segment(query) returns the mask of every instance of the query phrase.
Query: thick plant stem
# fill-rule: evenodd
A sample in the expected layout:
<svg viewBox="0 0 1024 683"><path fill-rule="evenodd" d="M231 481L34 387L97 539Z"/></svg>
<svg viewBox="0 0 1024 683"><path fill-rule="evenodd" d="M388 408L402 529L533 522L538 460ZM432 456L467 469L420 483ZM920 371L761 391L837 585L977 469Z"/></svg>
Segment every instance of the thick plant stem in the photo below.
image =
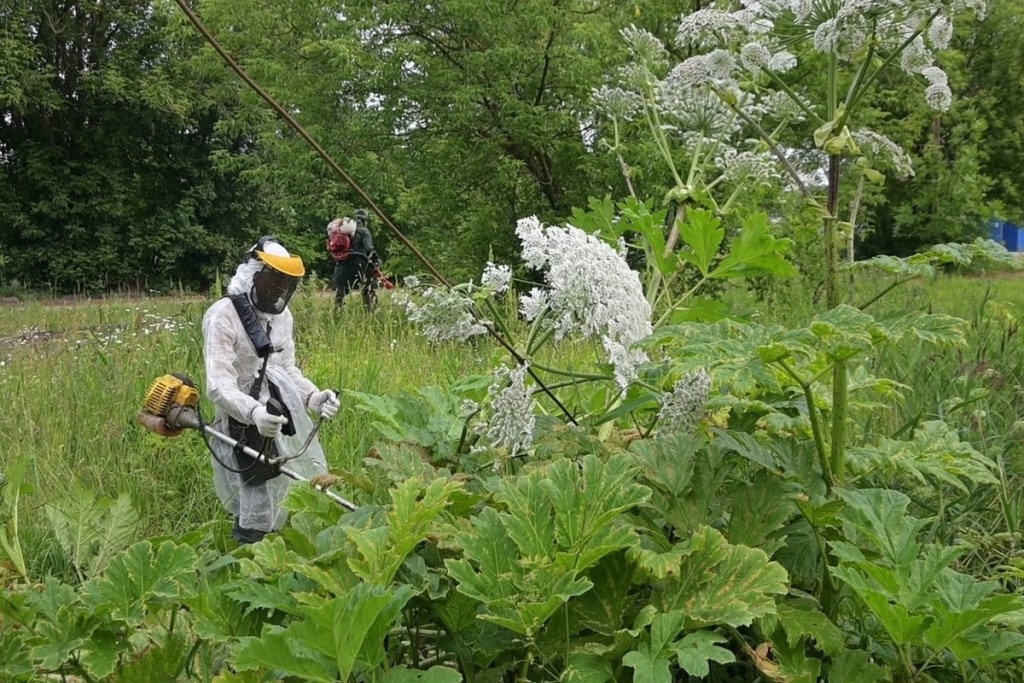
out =
<svg viewBox="0 0 1024 683"><path fill-rule="evenodd" d="M795 370L783 359L778 361L781 368L800 386L803 391L807 405L808 413L823 479L826 487L826 492L830 495L834 485L834 480L831 468L831 463L828 450L824 440L824 435L818 411L814 402L813 391L811 384L803 380Z"/></svg>
<svg viewBox="0 0 1024 683"><path fill-rule="evenodd" d="M528 649L521 664L517 680L520 683L529 683L529 668L532 661L532 654Z"/></svg>
<svg viewBox="0 0 1024 683"><path fill-rule="evenodd" d="M824 219L824 233L826 264L825 282L826 300L826 308L831 309L839 304L838 285L838 269L839 261L838 254L837 225L838 219L837 215L839 188L839 155L830 155L828 172L829 188L827 207L827 215Z"/></svg>
<svg viewBox="0 0 1024 683"><path fill-rule="evenodd" d="M685 219L686 211L685 206L680 205L674 217L671 229L666 241L663 256L667 257L672 253L679 238L681 226ZM650 282L647 294L648 303L653 311L658 299L658 293L662 284L663 280L661 272L655 269Z"/></svg>
<svg viewBox="0 0 1024 683"><path fill-rule="evenodd" d="M838 270L839 260L838 256L837 223L839 192L839 155L829 155L827 216L824 224L826 256L826 303L829 310L839 305ZM845 361L837 361L833 370L832 402L833 406L829 463L833 482L841 482L845 471L845 448L847 408L847 369Z"/></svg>
<svg viewBox="0 0 1024 683"><path fill-rule="evenodd" d="M860 203L864 192L866 176L862 173L859 179L857 188L852 203L849 222L850 226L847 238L847 249L846 258L849 265L852 266L855 261L855 241L856 223L858 215ZM853 267L849 271L849 291L847 296L847 300L852 306L855 290L855 280Z"/></svg>
<svg viewBox="0 0 1024 683"><path fill-rule="evenodd" d="M848 390L848 379L846 362L838 361L833 368L833 417L831 427L831 465L833 480L841 486L845 475L845 440Z"/></svg>

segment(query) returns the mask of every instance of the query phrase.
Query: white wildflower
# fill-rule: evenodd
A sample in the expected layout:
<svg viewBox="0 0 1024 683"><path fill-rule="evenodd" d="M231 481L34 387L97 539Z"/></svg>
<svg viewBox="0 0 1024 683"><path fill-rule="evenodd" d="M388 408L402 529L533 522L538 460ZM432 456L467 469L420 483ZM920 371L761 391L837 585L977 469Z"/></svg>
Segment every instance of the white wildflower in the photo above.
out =
<svg viewBox="0 0 1024 683"><path fill-rule="evenodd" d="M747 151L739 152L731 148L725 150L715 160L716 165L721 168L726 178L733 181L752 180L759 182L766 182L782 177L774 156L766 152L759 153Z"/></svg>
<svg viewBox="0 0 1024 683"><path fill-rule="evenodd" d="M467 419L478 413L481 407L479 404L474 401L466 399L461 404L458 411L458 418Z"/></svg>
<svg viewBox="0 0 1024 683"><path fill-rule="evenodd" d="M635 366L647 360L643 352L631 350L634 344L651 333L651 311L638 276L618 254L605 242L574 227L541 227L535 217L519 220L516 232L523 244L523 258L536 267L543 267L545 280L549 288L544 297L556 338L561 339L571 332L590 337L599 337L615 368L616 380L625 387L635 376ZM524 317L532 321L538 312L540 299L536 291L520 299Z"/></svg>
<svg viewBox="0 0 1024 683"><path fill-rule="evenodd" d="M706 55L695 55L676 65L658 85L658 89L662 91L668 90L685 91L712 83L712 76L708 64Z"/></svg>
<svg viewBox="0 0 1024 683"><path fill-rule="evenodd" d="M675 40L678 46L684 48L694 47L705 48L719 45L723 39L727 41L731 34L743 28L740 17L728 12L714 9L703 9L696 12L682 16Z"/></svg>
<svg viewBox="0 0 1024 683"><path fill-rule="evenodd" d="M543 226L535 215L521 219L517 222L516 233L522 244L521 257L528 266L535 269L539 269L547 262L546 240Z"/></svg>
<svg viewBox="0 0 1024 683"><path fill-rule="evenodd" d="M932 109L943 112L948 111L952 101L952 94L950 89L946 84L936 83L926 87L925 94L925 99L927 103Z"/></svg>
<svg viewBox="0 0 1024 683"><path fill-rule="evenodd" d="M492 262L488 262L480 280L484 286L492 289L497 293L502 293L508 289L512 279L511 268L507 265L496 265Z"/></svg>
<svg viewBox="0 0 1024 683"><path fill-rule="evenodd" d="M777 118L785 118L794 121L802 121L805 117L804 109L786 92L780 90L774 91L766 98L764 104L768 114ZM810 110L811 104L803 99L803 104Z"/></svg>
<svg viewBox="0 0 1024 683"><path fill-rule="evenodd" d="M657 37L645 30L632 25L620 31L629 50L639 63L656 68L663 67L668 64L668 53L665 47Z"/></svg>
<svg viewBox="0 0 1024 683"><path fill-rule="evenodd" d="M939 15L933 21L928 31L929 40L936 50L943 50L947 49L951 41L953 34L953 26L949 19L945 16Z"/></svg>
<svg viewBox="0 0 1024 683"><path fill-rule="evenodd" d="M462 341L487 332L485 325L471 314L472 301L455 291L442 287L429 287L418 295L418 301L408 294L403 293L397 297L398 302L404 305L408 319L421 328L421 333L433 342Z"/></svg>
<svg viewBox="0 0 1024 683"><path fill-rule="evenodd" d="M789 52L785 51L781 51L771 56L771 58L768 64L768 68L773 71L779 73L785 73L795 68L797 61L795 56Z"/></svg>
<svg viewBox="0 0 1024 683"><path fill-rule="evenodd" d="M704 416L706 403L710 395L711 385L711 376L702 369L685 376L675 383L673 391L664 394L661 400L661 408L658 415L662 433L691 432Z"/></svg>
<svg viewBox="0 0 1024 683"><path fill-rule="evenodd" d="M752 42L744 45L740 51L740 58L741 62L746 69L756 75L760 74L761 70L768 67L770 61L772 56L770 51L764 44L756 42Z"/></svg>
<svg viewBox="0 0 1024 683"><path fill-rule="evenodd" d="M546 291L538 288L533 288L529 293L520 297L520 310L523 316L528 320L534 320L544 311L548 304L548 295Z"/></svg>
<svg viewBox="0 0 1024 683"><path fill-rule="evenodd" d="M903 71L909 74L913 74L918 73L932 64L934 60L932 53L927 47L922 38L918 35L906 48L901 56L901 67Z"/></svg>
<svg viewBox="0 0 1024 683"><path fill-rule="evenodd" d="M836 49L839 42L839 32L837 28L835 19L828 19L820 24L815 30L813 38L814 48L820 52L830 52Z"/></svg>
<svg viewBox="0 0 1024 683"><path fill-rule="evenodd" d="M921 74L926 78L931 85L948 85L948 77L944 70L936 66L928 66L921 70Z"/></svg>
<svg viewBox="0 0 1024 683"><path fill-rule="evenodd" d="M500 368L496 374L495 381L488 390L488 398L491 414L487 424L480 427L479 431L490 446L497 448L505 447L513 454L528 450L532 442L535 419L535 402L525 382L528 366L523 364L514 369Z"/></svg>
<svg viewBox="0 0 1024 683"><path fill-rule="evenodd" d="M860 129L853 133L854 139L860 148L871 157L881 158L890 163L899 177L906 178L914 175L911 158L900 146L887 137L874 131L866 129Z"/></svg>
<svg viewBox="0 0 1024 683"><path fill-rule="evenodd" d="M627 87L639 90L647 87L655 78L647 68L640 64L632 62L619 68L617 74L616 80Z"/></svg>
<svg viewBox="0 0 1024 683"><path fill-rule="evenodd" d="M628 121L633 119L642 111L643 103L639 94L617 87L603 86L592 91L591 99L596 110L600 113L612 118L622 121Z"/></svg>
<svg viewBox="0 0 1024 683"><path fill-rule="evenodd" d="M721 82L730 80L736 68L735 58L731 51L722 49L717 49L706 55L708 72L715 81Z"/></svg>
<svg viewBox="0 0 1024 683"><path fill-rule="evenodd" d="M718 95L705 89L695 90L665 88L659 91L659 103L666 114L677 119L683 131L700 134L705 137L723 139L738 131L741 126L737 116L722 100Z"/></svg>
<svg viewBox="0 0 1024 683"><path fill-rule="evenodd" d="M403 281L404 286L410 288L418 288L421 283L418 277L413 275L405 277Z"/></svg>

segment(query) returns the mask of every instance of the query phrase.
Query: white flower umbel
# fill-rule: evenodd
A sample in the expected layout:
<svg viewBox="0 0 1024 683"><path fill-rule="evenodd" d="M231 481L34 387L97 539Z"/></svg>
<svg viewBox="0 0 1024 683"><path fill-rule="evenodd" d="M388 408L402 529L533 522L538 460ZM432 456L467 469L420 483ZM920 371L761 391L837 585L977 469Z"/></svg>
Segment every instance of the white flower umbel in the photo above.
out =
<svg viewBox="0 0 1024 683"><path fill-rule="evenodd" d="M715 159L716 165L723 170L726 179L736 181L751 180L757 183L767 183L782 178L776 158L767 152L752 152L748 151L738 152L733 149L727 149Z"/></svg>
<svg viewBox="0 0 1024 683"><path fill-rule="evenodd" d="M464 341L470 338L487 332L485 325L471 314L472 302L458 292L442 287L429 287L416 295L404 293L398 296L399 303L403 304L409 321L419 326L423 335L434 342L455 341Z"/></svg>
<svg viewBox="0 0 1024 683"><path fill-rule="evenodd" d="M691 432L704 416L706 403L710 395L711 385L711 376L702 369L685 376L675 383L672 393L668 392L663 395L659 415L660 431L666 433Z"/></svg>
<svg viewBox="0 0 1024 683"><path fill-rule="evenodd" d="M703 48L717 45L724 39L735 33L740 32L744 27L744 16L739 13L732 13L715 9L702 9L696 12L682 16L675 40L678 46L682 48L688 48L692 47Z"/></svg>
<svg viewBox="0 0 1024 683"><path fill-rule="evenodd" d="M758 78L766 71L778 73L794 68L797 60L792 53L780 51L792 48L799 38L809 39L815 50L835 54L844 63L856 64L870 46L877 55L899 51L899 64L908 75L920 74L935 63L935 52L949 47L953 33L953 18L961 13L974 13L979 19L984 17L987 0L828 0L740 0L741 7L735 11L705 9L681 17L676 37L677 45L690 51L693 66L699 66L701 54L691 54L694 49L704 52L717 48L730 50L738 54L740 68ZM930 80L924 94L929 106L941 111L947 110L952 99L948 84Z"/></svg>
<svg viewBox="0 0 1024 683"><path fill-rule="evenodd" d="M522 244L522 257L532 268L543 269L547 292L536 290L521 298L521 312L527 320L534 321L544 310L558 340L571 333L600 339L610 362L615 368L616 381L624 388L635 378L636 367L647 360L646 353L632 348L635 343L652 333L651 309L647 301L638 275L613 248L601 240L574 227L543 226L535 216L519 220L516 232Z"/></svg>
<svg viewBox="0 0 1024 683"><path fill-rule="evenodd" d="M594 107L598 113L620 121L630 121L637 117L643 110L643 102L639 94L617 87L603 86L594 90L591 96Z"/></svg>
<svg viewBox="0 0 1024 683"><path fill-rule="evenodd" d="M864 152L872 157L880 158L888 162L894 169L899 178L906 178L914 175L911 158L900 146L882 134L866 129L861 129L853 133L854 139Z"/></svg>
<svg viewBox="0 0 1024 683"><path fill-rule="evenodd" d="M479 427L478 431L490 446L497 448L506 447L511 455L528 450L532 442L535 419L535 402L525 382L528 366L523 364L513 369L500 368L496 374L495 381L488 390L488 402L490 410L490 417L487 423Z"/></svg>
<svg viewBox="0 0 1024 683"><path fill-rule="evenodd" d="M667 64L669 60L669 54L665 47L657 37L645 30L632 25L620 31L628 48L636 60L650 68L659 68Z"/></svg>
<svg viewBox="0 0 1024 683"><path fill-rule="evenodd" d="M511 268L507 265L496 265L489 261L481 277L481 283L497 293L502 293L508 289L512 279Z"/></svg>
<svg viewBox="0 0 1024 683"><path fill-rule="evenodd" d="M927 87L925 91L925 99L929 107L937 111L944 112L950 108L952 101L952 93L948 85L936 83Z"/></svg>

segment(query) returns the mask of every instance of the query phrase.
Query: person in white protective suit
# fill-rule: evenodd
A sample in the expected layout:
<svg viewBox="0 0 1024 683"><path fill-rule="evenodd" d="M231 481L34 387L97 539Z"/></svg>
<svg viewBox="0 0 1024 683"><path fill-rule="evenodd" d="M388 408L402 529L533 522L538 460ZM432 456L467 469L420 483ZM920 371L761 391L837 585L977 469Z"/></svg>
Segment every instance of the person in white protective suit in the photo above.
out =
<svg viewBox="0 0 1024 683"><path fill-rule="evenodd" d="M305 271L302 259L289 253L275 237L262 237L248 252L229 283L226 296L208 308L202 323L207 393L216 406L213 428L270 457L287 459L287 467L308 478L327 471L325 458L309 413L331 420L341 405L334 391L318 389L296 365L292 314L287 305ZM275 469L216 439L210 444L215 488L223 505L235 518L234 537L242 543L258 542L268 532L279 530L288 518L281 505L292 480Z"/></svg>

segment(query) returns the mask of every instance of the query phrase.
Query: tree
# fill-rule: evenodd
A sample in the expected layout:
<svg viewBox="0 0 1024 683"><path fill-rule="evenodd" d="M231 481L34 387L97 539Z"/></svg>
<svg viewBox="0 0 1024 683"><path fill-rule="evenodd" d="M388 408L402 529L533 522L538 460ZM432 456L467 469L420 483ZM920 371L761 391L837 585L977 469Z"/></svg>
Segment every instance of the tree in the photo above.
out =
<svg viewBox="0 0 1024 683"><path fill-rule="evenodd" d="M178 52L165 36L166 16L143 0L120 0L102 3L35 0L21 2L6 12L0 70L0 215L0 239L9 246L8 275L28 286L68 289L103 289L118 286L160 287L171 281L195 285L209 280L235 240L262 220L260 203L247 200L253 193L244 181L216 170L209 159L215 149L239 144L238 136L225 138L217 130L217 106L195 91L177 68Z"/></svg>

